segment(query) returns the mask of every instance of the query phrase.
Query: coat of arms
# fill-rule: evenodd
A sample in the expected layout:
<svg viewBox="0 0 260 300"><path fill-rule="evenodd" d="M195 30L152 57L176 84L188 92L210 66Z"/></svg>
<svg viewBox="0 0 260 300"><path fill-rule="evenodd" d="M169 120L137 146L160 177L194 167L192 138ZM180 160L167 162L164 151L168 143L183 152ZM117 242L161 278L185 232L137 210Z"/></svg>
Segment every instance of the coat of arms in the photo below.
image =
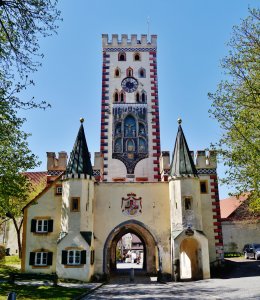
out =
<svg viewBox="0 0 260 300"><path fill-rule="evenodd" d="M127 194L127 198L124 198L123 196L121 204L122 212L126 215L133 216L142 213L142 197L136 198L136 194L132 193L128 193L130 194Z"/></svg>

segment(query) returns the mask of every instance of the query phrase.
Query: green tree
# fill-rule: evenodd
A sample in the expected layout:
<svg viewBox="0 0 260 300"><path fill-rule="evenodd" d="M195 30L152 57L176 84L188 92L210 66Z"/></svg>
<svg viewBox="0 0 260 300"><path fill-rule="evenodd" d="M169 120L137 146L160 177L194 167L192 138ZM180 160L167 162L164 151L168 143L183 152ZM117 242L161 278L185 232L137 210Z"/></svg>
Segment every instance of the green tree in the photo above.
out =
<svg viewBox="0 0 260 300"><path fill-rule="evenodd" d="M209 97L212 102L210 113L219 123L223 130L223 134L219 141L215 146L218 152L219 156L227 167L226 176L223 180L223 182L235 188L237 195L246 192L250 192L250 204L253 211L260 211L260 109L260 9L249 9L249 16L238 26L234 26L232 37L228 44L230 50L228 55L222 60L221 65L225 72L226 80L221 81L215 93L209 93Z"/></svg>

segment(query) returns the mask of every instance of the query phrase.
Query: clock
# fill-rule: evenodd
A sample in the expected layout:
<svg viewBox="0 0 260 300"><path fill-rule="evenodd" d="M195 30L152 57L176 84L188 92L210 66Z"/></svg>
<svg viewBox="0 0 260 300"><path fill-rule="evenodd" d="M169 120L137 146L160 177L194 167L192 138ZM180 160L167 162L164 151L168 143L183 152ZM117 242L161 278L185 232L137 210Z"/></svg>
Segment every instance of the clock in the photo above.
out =
<svg viewBox="0 0 260 300"><path fill-rule="evenodd" d="M138 82L135 78L131 77L127 77L122 80L121 85L124 91L128 93L132 93L132 92L136 91L136 90L138 86Z"/></svg>

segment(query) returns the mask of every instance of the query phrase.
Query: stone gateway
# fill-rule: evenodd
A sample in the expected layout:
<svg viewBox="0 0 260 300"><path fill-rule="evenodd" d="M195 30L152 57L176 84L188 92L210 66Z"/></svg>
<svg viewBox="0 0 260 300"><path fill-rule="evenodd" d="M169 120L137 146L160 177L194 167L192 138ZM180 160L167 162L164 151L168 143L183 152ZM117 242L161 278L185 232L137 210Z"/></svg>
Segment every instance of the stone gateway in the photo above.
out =
<svg viewBox="0 0 260 300"><path fill-rule="evenodd" d="M221 259L223 246L219 204L216 168L216 158L214 152L197 151L195 155L190 151L179 119L176 139L171 160L169 151L161 151L160 140L159 104L157 74L157 35L142 35L139 40L136 35L122 35L120 39L114 33L111 40L105 33L102 37L103 49L101 112L100 152L95 153L92 166L82 120L68 164L63 151L57 159L54 152L48 152L48 185L39 195L24 208L24 220L22 269L26 272L55 273L61 278L68 278L86 281L90 281L93 277L110 276L120 271L117 266L118 258L118 244L122 237L130 233L137 236L142 245L142 265L137 271L143 274L158 274L169 277L173 280L210 278L210 263Z"/></svg>

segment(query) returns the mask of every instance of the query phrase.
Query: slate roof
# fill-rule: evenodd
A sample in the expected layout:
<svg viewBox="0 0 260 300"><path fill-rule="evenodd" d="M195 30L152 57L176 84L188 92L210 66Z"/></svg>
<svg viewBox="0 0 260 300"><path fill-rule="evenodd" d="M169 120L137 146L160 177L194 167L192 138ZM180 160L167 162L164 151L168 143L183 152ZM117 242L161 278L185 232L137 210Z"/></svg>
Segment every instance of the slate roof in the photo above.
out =
<svg viewBox="0 0 260 300"><path fill-rule="evenodd" d="M198 175L194 162L190 153L188 145L181 126L181 120L179 119L178 121L179 125L173 153L171 166L170 169L170 176L176 176L176 177L192 175L197 177Z"/></svg>
<svg viewBox="0 0 260 300"><path fill-rule="evenodd" d="M83 125L83 119L81 119L81 124L73 149L71 153L69 162L67 166L66 173L66 175L70 174L74 175L78 175L79 178L81 174L87 175L90 175L90 178L93 174L93 172L89 153L85 136Z"/></svg>

